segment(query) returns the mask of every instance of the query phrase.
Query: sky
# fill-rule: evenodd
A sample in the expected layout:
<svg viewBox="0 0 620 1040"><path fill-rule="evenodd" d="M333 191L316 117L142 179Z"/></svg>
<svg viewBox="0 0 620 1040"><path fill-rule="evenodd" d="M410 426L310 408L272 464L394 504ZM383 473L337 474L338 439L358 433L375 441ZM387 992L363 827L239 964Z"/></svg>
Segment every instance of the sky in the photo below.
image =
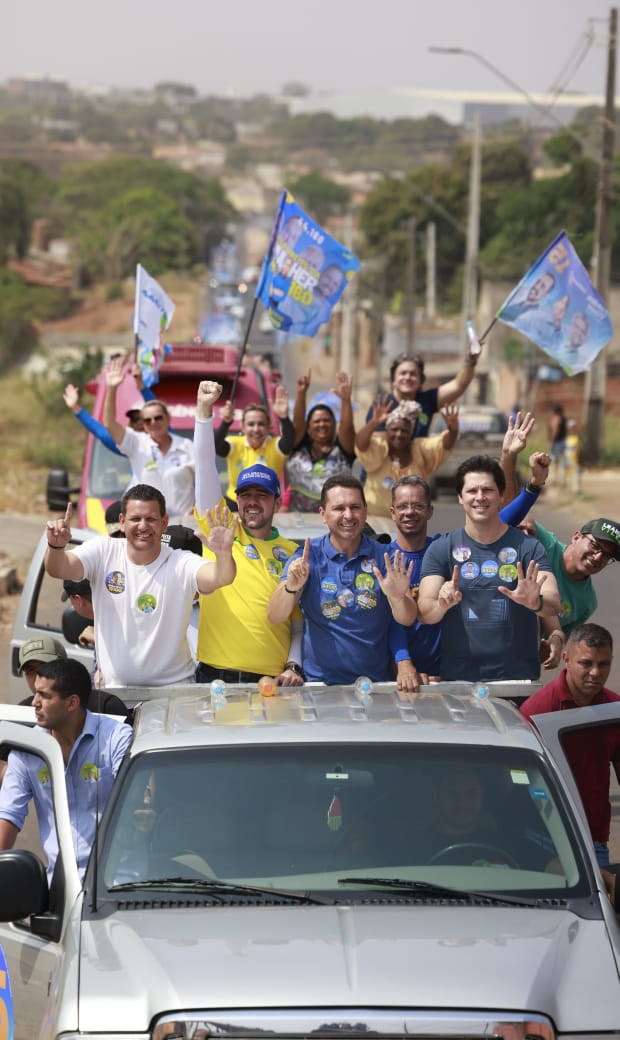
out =
<svg viewBox="0 0 620 1040"><path fill-rule="evenodd" d="M0 59L0 83L12 76L49 76L69 81L74 86L93 84L124 87L147 87L168 79L193 85L200 94L247 97L259 93L278 94L286 82L298 81L324 94L345 90L364 93L409 88L497 91L507 88L500 78L472 56L430 54L429 45L454 46L473 50L528 92L550 90L572 58L584 57L578 68L573 68L562 84L566 90L603 94L605 84L606 42L610 5L606 0L521 0L517 4L499 0L386 0L373 4L359 0L315 0L311 3L280 0L201 0L56 0L10 0L4 5ZM582 46L589 30L594 35L591 47Z"/></svg>

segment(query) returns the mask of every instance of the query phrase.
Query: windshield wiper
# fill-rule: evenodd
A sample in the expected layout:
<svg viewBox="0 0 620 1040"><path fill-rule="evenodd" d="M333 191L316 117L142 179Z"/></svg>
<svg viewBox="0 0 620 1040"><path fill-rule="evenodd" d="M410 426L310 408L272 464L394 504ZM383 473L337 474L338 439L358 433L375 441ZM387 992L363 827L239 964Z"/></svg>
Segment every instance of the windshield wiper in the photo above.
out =
<svg viewBox="0 0 620 1040"><path fill-rule="evenodd" d="M255 895L286 900L294 903L324 905L334 902L313 896L306 892L248 885L212 879L196 879L179 876L173 876L125 883L111 886L108 891L115 893L157 889L179 891L184 890L206 892L215 896L236 895Z"/></svg>
<svg viewBox="0 0 620 1040"><path fill-rule="evenodd" d="M456 899L480 899L499 905L533 906L537 905L538 900L481 891L456 889L427 882L397 878L375 877L357 877L343 877L338 879L338 884L352 884L395 889L406 894L423 897L442 897Z"/></svg>

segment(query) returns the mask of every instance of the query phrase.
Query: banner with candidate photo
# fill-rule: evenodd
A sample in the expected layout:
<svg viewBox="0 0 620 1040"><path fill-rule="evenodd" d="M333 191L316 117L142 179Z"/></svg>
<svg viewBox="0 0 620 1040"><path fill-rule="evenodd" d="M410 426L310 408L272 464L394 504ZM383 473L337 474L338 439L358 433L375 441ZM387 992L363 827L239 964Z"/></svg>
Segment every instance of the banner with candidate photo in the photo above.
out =
<svg viewBox="0 0 620 1040"><path fill-rule="evenodd" d="M498 310L496 317L521 332L545 351L570 376L588 370L601 349L609 342L613 333L612 323L604 301L593 285L566 232L562 231L539 258Z"/></svg>
<svg viewBox="0 0 620 1040"><path fill-rule="evenodd" d="M322 325L329 321L332 309L341 296L350 280L361 265L357 257L324 230L303 211L289 192L285 190L281 199L268 250L264 260L256 294L268 311L273 328L285 333L313 337Z"/></svg>
<svg viewBox="0 0 620 1040"><path fill-rule="evenodd" d="M140 364L144 386L151 387L159 381L159 369L166 353L170 352L170 347L161 343L162 334L170 325L175 309L175 305L160 285L141 265L137 263L136 274L136 284L133 328L136 338L136 361Z"/></svg>

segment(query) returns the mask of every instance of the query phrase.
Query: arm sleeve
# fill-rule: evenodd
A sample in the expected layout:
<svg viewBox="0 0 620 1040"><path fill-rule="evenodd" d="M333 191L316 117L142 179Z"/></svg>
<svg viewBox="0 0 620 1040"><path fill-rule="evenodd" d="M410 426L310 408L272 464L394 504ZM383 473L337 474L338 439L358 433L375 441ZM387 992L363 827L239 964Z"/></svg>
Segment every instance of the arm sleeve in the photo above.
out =
<svg viewBox="0 0 620 1040"><path fill-rule="evenodd" d="M516 526L521 522L538 499L540 490L533 492L524 487L516 498L502 509L499 514L500 519L511 526Z"/></svg>
<svg viewBox="0 0 620 1040"><path fill-rule="evenodd" d="M222 489L216 463L216 451L212 418L204 419L197 418L195 423L194 446L196 481L196 511L201 514L215 507L222 499Z"/></svg>
<svg viewBox="0 0 620 1040"><path fill-rule="evenodd" d="M398 663L403 660L410 660L411 658L408 646L408 630L406 627L392 619L389 630L389 649L396 663Z"/></svg>
<svg viewBox="0 0 620 1040"><path fill-rule="evenodd" d="M109 450L118 455L122 455L112 436L105 426L84 409L81 407L75 415L79 422Z"/></svg>
<svg viewBox="0 0 620 1040"><path fill-rule="evenodd" d="M302 659L303 619L298 606L292 613L290 642L287 660L293 661L301 665Z"/></svg>
<svg viewBox="0 0 620 1040"><path fill-rule="evenodd" d="M281 454L285 456L289 455L293 449L294 435L294 428L289 416L279 420L281 433L277 443L277 447Z"/></svg>
<svg viewBox="0 0 620 1040"><path fill-rule="evenodd" d="M222 421L214 433L215 453L221 457L226 457L230 451L230 445L226 439L231 424Z"/></svg>
<svg viewBox="0 0 620 1040"><path fill-rule="evenodd" d="M117 775L122 761L131 742L132 736L132 731L131 727L125 724L120 724L114 732L112 736L112 746L111 751L112 769L115 777Z"/></svg>
<svg viewBox="0 0 620 1040"><path fill-rule="evenodd" d="M151 387L143 386L140 392L142 397L145 402L156 400L156 396L155 393Z"/></svg>
<svg viewBox="0 0 620 1040"><path fill-rule="evenodd" d="M21 830L24 824L28 810L28 805L32 797L32 792L28 774L23 757L20 753L14 751L9 754L7 770L5 774L0 792L0 817L7 820Z"/></svg>

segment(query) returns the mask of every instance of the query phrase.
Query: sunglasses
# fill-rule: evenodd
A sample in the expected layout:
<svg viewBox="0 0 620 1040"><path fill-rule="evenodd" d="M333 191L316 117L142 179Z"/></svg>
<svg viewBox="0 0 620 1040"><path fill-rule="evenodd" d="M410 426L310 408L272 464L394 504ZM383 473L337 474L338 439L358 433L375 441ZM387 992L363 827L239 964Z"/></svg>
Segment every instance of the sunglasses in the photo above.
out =
<svg viewBox="0 0 620 1040"><path fill-rule="evenodd" d="M151 417L146 417L143 419L144 425L150 425L156 422L164 421L165 417L162 413Z"/></svg>

